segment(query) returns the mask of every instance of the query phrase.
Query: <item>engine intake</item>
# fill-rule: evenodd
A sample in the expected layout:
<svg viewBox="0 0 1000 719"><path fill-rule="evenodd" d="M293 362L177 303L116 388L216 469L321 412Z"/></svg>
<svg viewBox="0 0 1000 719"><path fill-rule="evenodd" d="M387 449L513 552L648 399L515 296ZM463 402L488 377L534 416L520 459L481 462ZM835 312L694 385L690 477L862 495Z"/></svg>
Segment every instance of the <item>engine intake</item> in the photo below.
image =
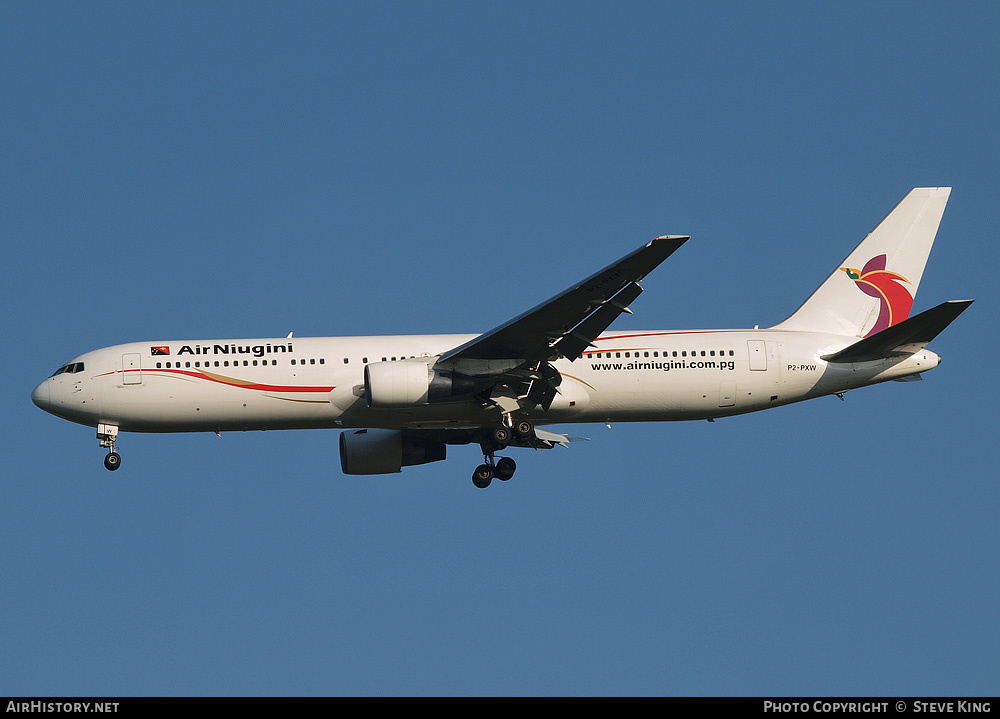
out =
<svg viewBox="0 0 1000 719"><path fill-rule="evenodd" d="M340 436L340 457L343 474L356 475L365 475L399 473L403 466L410 466L444 460L446 456L446 447L444 443L414 437L397 430L377 429L363 429L354 431L343 431Z"/></svg>
<svg viewBox="0 0 1000 719"><path fill-rule="evenodd" d="M443 401L474 393L474 381L471 377L447 370L440 371L431 369L427 363L410 361L372 363L365 366L364 382L366 402L369 408L405 407Z"/></svg>

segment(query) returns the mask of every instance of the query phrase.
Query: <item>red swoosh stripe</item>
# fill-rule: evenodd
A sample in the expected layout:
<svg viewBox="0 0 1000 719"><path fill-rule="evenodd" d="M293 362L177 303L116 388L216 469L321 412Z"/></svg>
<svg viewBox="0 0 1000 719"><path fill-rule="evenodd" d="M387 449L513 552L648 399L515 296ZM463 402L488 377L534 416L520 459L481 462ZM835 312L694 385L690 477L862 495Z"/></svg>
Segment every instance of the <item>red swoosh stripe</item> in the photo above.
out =
<svg viewBox="0 0 1000 719"><path fill-rule="evenodd" d="M126 370L122 372L141 372L172 375L182 375L212 382L226 386L243 389L276 392L302 392L319 393L332 391L336 386L304 386L276 385L251 382L218 376L209 376L204 373L195 371L175 369L136 369L132 370Z"/></svg>

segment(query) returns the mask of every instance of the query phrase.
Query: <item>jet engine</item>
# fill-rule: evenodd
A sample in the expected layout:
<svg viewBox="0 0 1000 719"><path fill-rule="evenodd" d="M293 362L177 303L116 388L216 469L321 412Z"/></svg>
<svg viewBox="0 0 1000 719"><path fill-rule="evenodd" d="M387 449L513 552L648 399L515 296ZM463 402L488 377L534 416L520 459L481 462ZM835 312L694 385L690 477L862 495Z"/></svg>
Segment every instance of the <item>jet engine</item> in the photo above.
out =
<svg viewBox="0 0 1000 719"><path fill-rule="evenodd" d="M447 370L442 371L434 370L425 362L404 361L371 363L365 366L364 383L366 403L371 408L384 408L413 406L448 400L459 396L471 394L474 390L474 381L471 377Z"/></svg>
<svg viewBox="0 0 1000 719"><path fill-rule="evenodd" d="M358 475L387 474L400 472L402 467L444 460L446 456L446 447L444 443L414 437L397 430L377 429L363 429L352 431L343 431L340 436L340 457L343 474Z"/></svg>

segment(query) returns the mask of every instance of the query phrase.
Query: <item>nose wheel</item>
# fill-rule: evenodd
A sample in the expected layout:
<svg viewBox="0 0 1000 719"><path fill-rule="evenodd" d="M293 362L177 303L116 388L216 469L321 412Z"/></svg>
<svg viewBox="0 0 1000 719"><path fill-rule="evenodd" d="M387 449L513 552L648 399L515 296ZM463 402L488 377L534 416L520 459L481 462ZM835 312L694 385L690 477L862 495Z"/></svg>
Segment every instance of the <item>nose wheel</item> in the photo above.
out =
<svg viewBox="0 0 1000 719"><path fill-rule="evenodd" d="M97 428L97 437L100 441L100 446L108 449L109 451L104 460L105 467L110 471L116 471L120 466L121 462L121 458L116 449L116 440L118 432L118 427L113 425L99 424Z"/></svg>
<svg viewBox="0 0 1000 719"><path fill-rule="evenodd" d="M120 456L117 452L113 451L105 455L104 464L109 471L117 470L120 466L121 460Z"/></svg>

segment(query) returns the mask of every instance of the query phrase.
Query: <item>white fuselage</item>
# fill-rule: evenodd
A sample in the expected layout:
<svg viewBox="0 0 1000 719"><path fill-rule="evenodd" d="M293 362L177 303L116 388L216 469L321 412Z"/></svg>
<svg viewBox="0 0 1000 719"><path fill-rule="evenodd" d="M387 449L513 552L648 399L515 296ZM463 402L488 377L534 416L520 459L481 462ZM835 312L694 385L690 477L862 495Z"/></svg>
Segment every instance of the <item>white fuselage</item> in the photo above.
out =
<svg viewBox="0 0 1000 719"><path fill-rule="evenodd" d="M57 416L86 425L113 424L123 431L150 432L220 431L338 427L417 429L479 427L499 421L500 409L466 399L391 409L369 409L363 396L364 364L385 361L430 361L476 335L408 335L393 336L139 342L114 346L86 353L40 384L31 395L36 404ZM852 364L829 364L820 358L854 343L859 338L787 330L607 331L576 362L554 361L564 381L547 412L536 406L521 412L537 425L607 421L662 421L706 419L746 413L914 374L936 367L940 357L925 348L907 357Z"/></svg>

